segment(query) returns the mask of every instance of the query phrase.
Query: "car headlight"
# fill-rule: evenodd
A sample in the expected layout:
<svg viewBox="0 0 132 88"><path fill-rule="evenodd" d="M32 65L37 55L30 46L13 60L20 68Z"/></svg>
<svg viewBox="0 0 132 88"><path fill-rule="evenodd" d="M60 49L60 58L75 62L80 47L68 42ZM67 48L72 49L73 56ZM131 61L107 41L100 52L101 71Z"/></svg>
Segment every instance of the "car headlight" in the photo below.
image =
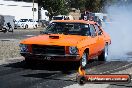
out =
<svg viewBox="0 0 132 88"><path fill-rule="evenodd" d="M21 52L28 52L28 45L22 44L19 45L20 47Z"/></svg>
<svg viewBox="0 0 132 88"><path fill-rule="evenodd" d="M70 54L78 54L78 50L77 47L71 46L73 47L69 47L69 50Z"/></svg>

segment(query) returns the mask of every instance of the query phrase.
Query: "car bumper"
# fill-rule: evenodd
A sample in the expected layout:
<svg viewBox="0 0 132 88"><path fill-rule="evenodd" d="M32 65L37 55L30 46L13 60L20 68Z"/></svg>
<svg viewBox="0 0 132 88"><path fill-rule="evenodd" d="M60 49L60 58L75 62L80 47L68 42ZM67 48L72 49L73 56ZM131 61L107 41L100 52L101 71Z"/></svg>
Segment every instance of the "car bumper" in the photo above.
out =
<svg viewBox="0 0 132 88"><path fill-rule="evenodd" d="M25 53L20 53L21 55L30 59L44 60L49 61L79 61L80 60L79 55L73 55L67 54L63 55L49 54L39 54Z"/></svg>

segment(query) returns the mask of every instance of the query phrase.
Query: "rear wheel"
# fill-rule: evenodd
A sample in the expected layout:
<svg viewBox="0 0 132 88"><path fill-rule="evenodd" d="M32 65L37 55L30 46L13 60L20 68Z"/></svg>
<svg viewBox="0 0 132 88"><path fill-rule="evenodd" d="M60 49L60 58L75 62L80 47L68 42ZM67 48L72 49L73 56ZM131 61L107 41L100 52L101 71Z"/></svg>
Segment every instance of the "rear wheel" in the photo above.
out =
<svg viewBox="0 0 132 88"><path fill-rule="evenodd" d="M37 29L37 25L35 25L35 29Z"/></svg>
<svg viewBox="0 0 132 88"><path fill-rule="evenodd" d="M98 60L101 61L107 61L108 55L108 44L106 44L104 49L100 55L98 56Z"/></svg>
<svg viewBox="0 0 132 88"><path fill-rule="evenodd" d="M24 28L25 29L29 28L28 27L27 23Z"/></svg>

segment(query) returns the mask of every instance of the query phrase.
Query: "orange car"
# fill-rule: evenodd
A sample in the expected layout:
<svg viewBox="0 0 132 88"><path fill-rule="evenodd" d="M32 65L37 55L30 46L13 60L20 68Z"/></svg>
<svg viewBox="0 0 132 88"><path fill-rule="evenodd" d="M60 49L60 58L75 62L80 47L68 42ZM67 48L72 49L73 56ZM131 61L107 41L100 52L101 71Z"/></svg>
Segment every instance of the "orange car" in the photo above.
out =
<svg viewBox="0 0 132 88"><path fill-rule="evenodd" d="M21 41L20 44L20 50L21 48L20 54L25 57L25 61L29 62L33 60L34 59L41 59L51 61L80 61L83 66L86 66L87 62L91 59L98 56L98 59L102 61L105 61L107 57L108 53L108 46L111 42L109 35L95 22L91 21L77 20L55 20L57 21L53 21L41 34L41 35L29 38Z"/></svg>

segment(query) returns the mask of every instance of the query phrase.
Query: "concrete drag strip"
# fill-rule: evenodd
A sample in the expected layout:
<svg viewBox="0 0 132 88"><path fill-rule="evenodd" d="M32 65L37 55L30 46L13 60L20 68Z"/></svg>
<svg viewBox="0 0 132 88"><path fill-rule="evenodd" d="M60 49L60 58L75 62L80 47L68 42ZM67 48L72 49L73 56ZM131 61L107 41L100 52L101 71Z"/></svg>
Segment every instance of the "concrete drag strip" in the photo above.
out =
<svg viewBox="0 0 132 88"><path fill-rule="evenodd" d="M63 88L106 88L110 85L108 84L85 84L81 86L82 85L76 84L72 84L74 85L71 85Z"/></svg>
<svg viewBox="0 0 132 88"><path fill-rule="evenodd" d="M104 72L103 72L99 74L104 74L109 73L113 71L119 70L129 66L132 65L132 63L125 65L118 68L114 69ZM124 71L124 70L120 72L118 72L119 74ZM127 68L127 70L128 70L128 69ZM125 72L125 74L126 74L126 73ZM128 74L128 73L127 72L127 74ZM131 74L131 73L130 72L130 74Z"/></svg>
<svg viewBox="0 0 132 88"><path fill-rule="evenodd" d="M118 85L121 85L119 84L115 85L107 84L93 84L87 83L83 85L75 84L69 86L63 87L66 88L110 88L108 87L113 88L117 88ZM132 67L131 67L127 68L127 69L116 72L112 72L112 74L128 74L132 75ZM130 64L124 65L115 69L112 70L117 70L125 68L131 65L132 63L128 63ZM131 82L130 84L122 84L122 87L120 88L126 87L124 86L130 85L131 86ZM108 73L108 71L105 72L102 72L98 74L103 74L104 73L104 74L107 73ZM111 72L110 70L109 73L110 72ZM132 87L129 87L131 88L132 88ZM131 80L132 80L132 79L131 78Z"/></svg>

